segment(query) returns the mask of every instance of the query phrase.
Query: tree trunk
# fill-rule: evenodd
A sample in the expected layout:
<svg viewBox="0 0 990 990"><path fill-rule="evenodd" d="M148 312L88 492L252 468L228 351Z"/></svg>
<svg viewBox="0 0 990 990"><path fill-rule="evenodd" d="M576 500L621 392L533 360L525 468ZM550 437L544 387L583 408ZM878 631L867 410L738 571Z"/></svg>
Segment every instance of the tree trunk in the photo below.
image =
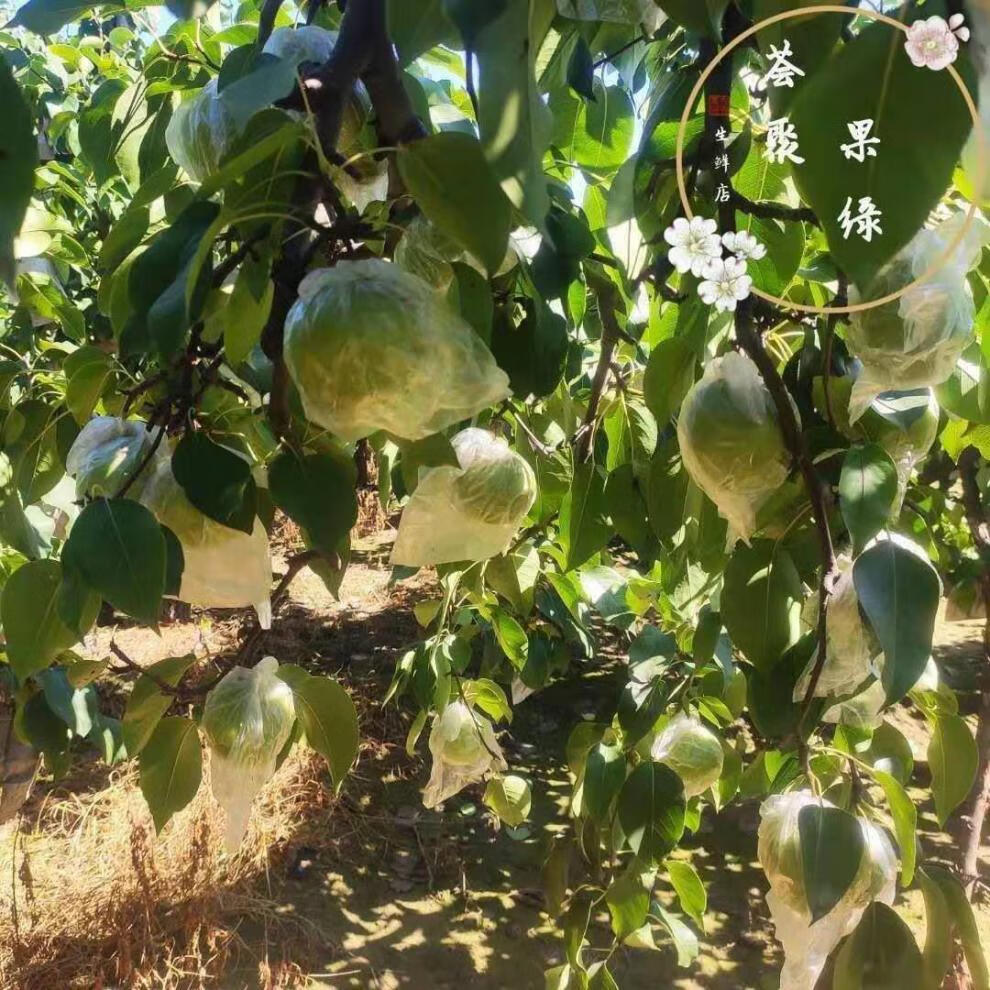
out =
<svg viewBox="0 0 990 990"><path fill-rule="evenodd" d="M979 860L982 837L990 801L990 687L983 689L977 734L977 743L979 754L979 768L971 805L964 819L967 829L962 866L964 884L969 898L973 900L979 876Z"/></svg>
<svg viewBox="0 0 990 990"><path fill-rule="evenodd" d="M11 698L0 696L0 824L5 823L16 815L26 800L39 763L39 757L33 748L20 740L14 730L14 705Z"/></svg>
<svg viewBox="0 0 990 990"><path fill-rule="evenodd" d="M974 544L980 556L983 567L980 583L986 618L983 641L983 669L977 673L981 691L977 737L979 760L977 778L970 804L964 816L967 832L963 850L962 865L963 880L969 899L973 899L979 878L979 856L984 826L990 801L990 530L977 478L981 460L979 452L973 447L969 447L960 454L958 461L965 513Z"/></svg>

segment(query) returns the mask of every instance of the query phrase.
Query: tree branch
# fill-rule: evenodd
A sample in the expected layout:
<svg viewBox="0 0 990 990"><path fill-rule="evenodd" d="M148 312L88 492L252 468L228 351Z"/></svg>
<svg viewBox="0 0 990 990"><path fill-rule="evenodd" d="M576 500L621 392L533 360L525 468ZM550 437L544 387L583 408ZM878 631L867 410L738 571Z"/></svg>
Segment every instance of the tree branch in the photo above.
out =
<svg viewBox="0 0 990 990"><path fill-rule="evenodd" d="M793 208L782 204L767 202L758 202L751 200L734 189L730 181L729 185L732 197L731 201L734 208L757 218L810 223L816 226L821 227L820 221L814 211L809 208Z"/></svg>
<svg viewBox="0 0 990 990"><path fill-rule="evenodd" d="M583 463L589 459L599 407L617 342L623 334L616 317L614 305L617 288L605 275L597 275L591 266L586 266L586 276L589 286L595 294L603 327L600 345L600 353L593 379L591 395L585 417L576 435L576 463Z"/></svg>
<svg viewBox="0 0 990 990"><path fill-rule="evenodd" d="M803 747L802 734L827 657L827 611L836 569L835 553L828 518L828 496L808 453L792 402L782 379L753 325L751 300L744 300L736 310L735 327L737 341L756 366L774 402L783 439L803 478L818 533L822 560L822 576L819 589L818 652L802 705L797 731L799 748Z"/></svg>
<svg viewBox="0 0 990 990"><path fill-rule="evenodd" d="M983 829L990 807L990 686L985 686L982 692L977 732L977 746L979 762L975 788L964 818L967 828L967 833L962 852L962 866L963 880L968 896L973 899L978 878L978 865ZM960 454L958 462L965 514L973 542L980 557L982 566L980 585L986 616L983 647L985 665L990 664L990 530L977 476L983 458L975 447L969 446ZM990 671L984 670L985 678Z"/></svg>

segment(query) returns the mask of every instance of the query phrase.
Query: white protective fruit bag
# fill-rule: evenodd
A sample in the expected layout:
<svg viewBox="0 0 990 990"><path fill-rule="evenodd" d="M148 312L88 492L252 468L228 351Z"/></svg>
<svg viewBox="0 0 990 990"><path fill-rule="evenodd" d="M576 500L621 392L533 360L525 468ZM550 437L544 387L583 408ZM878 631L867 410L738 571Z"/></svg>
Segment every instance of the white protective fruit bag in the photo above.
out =
<svg viewBox="0 0 990 990"><path fill-rule="evenodd" d="M784 948L785 959L779 990L811 990L815 985L829 955L843 937L854 929L866 908L875 900L891 905L894 896L897 862L892 843L880 828L862 818L858 819L864 839L864 847L859 869L852 883L837 905L825 916L813 924L805 890L798 818L801 808L819 803L830 805L807 790L771 796L762 804L758 840L758 858L771 886L767 898L778 940Z"/></svg>
<svg viewBox="0 0 990 990"><path fill-rule="evenodd" d="M170 157L196 182L202 182L219 169L221 160L239 134L235 117L218 91L218 79L214 76L195 97L181 102L173 113L166 128L165 138Z"/></svg>
<svg viewBox="0 0 990 990"><path fill-rule="evenodd" d="M642 26L647 33L652 34L666 19L666 15L654 0L557 0L557 12L564 17L580 20L603 21Z"/></svg>
<svg viewBox="0 0 990 990"><path fill-rule="evenodd" d="M653 760L663 763L676 772L683 782L685 798L690 798L702 793L718 780L722 772L724 755L719 739L696 718L682 712L674 716L658 735L651 748L651 756Z"/></svg>
<svg viewBox="0 0 990 990"><path fill-rule="evenodd" d="M972 341L976 309L967 274L978 265L984 246L990 238L990 226L977 216L966 231L962 241L934 274L920 284L906 289L900 299L851 316L846 336L850 351L862 362L862 369L853 386L849 407L850 422L856 422L880 393L940 385L951 374L963 350ZM959 212L932 229L923 229L877 276L868 297L879 298L904 288L927 273L933 264L941 260L963 229L967 215ZM850 292L850 302L859 303L863 297L854 287Z"/></svg>
<svg viewBox="0 0 990 990"><path fill-rule="evenodd" d="M896 497L891 509L890 518L895 519L899 516L907 490L908 484L916 466L926 457L934 442L938 432L939 408L933 392L927 389L927 403L923 410L906 428L902 428L895 420L884 413L890 408L889 397L883 395L874 400L860 422L870 438L876 441L888 454L894 462L897 473L898 488Z"/></svg>
<svg viewBox="0 0 990 990"><path fill-rule="evenodd" d="M96 416L88 421L79 432L66 457L66 473L75 480L77 497L113 497L125 486L155 441L156 433L148 431L145 422L138 420L126 420L111 416ZM139 479L127 490L133 497L138 497L143 479Z"/></svg>
<svg viewBox="0 0 990 990"><path fill-rule="evenodd" d="M870 627L862 617L853 580L853 560L846 554L840 554L836 562L838 572L829 601L826 623L826 659L816 686L815 697L836 697L853 694L871 675L879 675L880 646ZM815 629L818 622L818 595L813 593L805 604L802 617L808 628ZM818 650L795 686L793 700L798 701L804 699Z"/></svg>
<svg viewBox="0 0 990 990"><path fill-rule="evenodd" d="M228 851L235 852L247 828L253 799L275 771L277 758L288 741L296 717L292 689L277 676L278 660L267 655L253 668L234 667L207 696L201 724L211 751L210 774L213 793L226 815L225 839Z"/></svg>
<svg viewBox="0 0 990 990"><path fill-rule="evenodd" d="M299 393L307 419L350 442L382 429L407 441L422 439L499 402L510 394L508 380L479 336L426 282L393 264L375 259L339 262L334 268L314 270L304 279L285 323L285 362Z"/></svg>
<svg viewBox="0 0 990 990"><path fill-rule="evenodd" d="M731 352L708 363L703 376L689 391L681 407L677 430L680 449L685 468L692 479L716 505L730 527L730 543L737 537L747 541L755 530L757 512L789 476L790 459L778 423L776 407L755 366L749 358L739 352Z"/></svg>
<svg viewBox="0 0 990 990"><path fill-rule="evenodd" d="M459 561L480 561L504 553L536 498L536 481L530 465L503 440L482 429L468 428L455 435L451 442L458 460L458 467L447 465L422 470L416 489L404 508L391 557L392 565L419 567Z"/></svg>
<svg viewBox="0 0 990 990"><path fill-rule="evenodd" d="M190 604L208 608L254 608L263 629L271 628L270 592L272 580L271 562L267 533L256 517L250 534L224 525L209 518L191 503L172 473L171 458L167 445L163 444L149 468L139 499L179 540L185 558L178 598Z"/></svg>
<svg viewBox="0 0 990 990"><path fill-rule="evenodd" d="M435 720L430 734L429 745L433 760L431 776L423 795L423 803L428 808L434 808L469 784L483 779L492 773L505 771L507 766L490 720L470 707L464 702L459 700L449 704Z"/></svg>

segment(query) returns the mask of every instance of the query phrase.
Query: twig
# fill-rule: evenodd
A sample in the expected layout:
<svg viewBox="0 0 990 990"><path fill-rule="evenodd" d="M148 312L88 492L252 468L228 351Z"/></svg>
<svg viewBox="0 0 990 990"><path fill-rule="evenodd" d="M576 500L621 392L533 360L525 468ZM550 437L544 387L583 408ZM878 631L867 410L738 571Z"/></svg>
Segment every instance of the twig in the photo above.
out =
<svg viewBox="0 0 990 990"><path fill-rule="evenodd" d="M801 222L809 223L821 227L820 221L814 211L809 208L793 208L782 204L767 202L758 202L751 200L734 189L729 183L732 199L732 204L735 209L757 218Z"/></svg>
<svg viewBox="0 0 990 990"><path fill-rule="evenodd" d="M252 251L254 245L268 235L269 229L266 225L243 241L239 248L233 252L213 269L212 284L214 288L220 288L238 266Z"/></svg>
<svg viewBox="0 0 990 990"><path fill-rule="evenodd" d="M186 693L182 690L169 684L151 671L142 667L131 659L117 644L112 638L108 648L124 666L124 668L146 677L154 683L162 693L174 697L179 697Z"/></svg>
<svg viewBox="0 0 990 990"><path fill-rule="evenodd" d="M611 53L607 53L592 64L593 69L599 68L636 45L642 43L649 43L651 39L644 33L641 33L640 35Z"/></svg>
<svg viewBox="0 0 990 990"><path fill-rule="evenodd" d="M161 370L152 376L138 383L134 386L124 391L125 400L121 414L122 418L126 418L130 407L137 396L161 383L167 379L168 375L168 370Z"/></svg>
<svg viewBox="0 0 990 990"><path fill-rule="evenodd" d="M824 353L823 388L827 419L830 425L834 428L836 424L832 408L830 384L831 380L831 367L836 326L838 322L838 315L830 314L826 322L826 337ZM840 273L838 291L835 301L836 306L845 306L848 299L848 280Z"/></svg>
<svg viewBox="0 0 990 990"><path fill-rule="evenodd" d="M598 361L592 382L592 390L584 420L576 436L576 463L585 463L590 457L598 412L616 345L622 334L613 306L617 295L617 288L606 276L597 274L589 265L585 270L589 286L595 294L603 327Z"/></svg>
<svg viewBox="0 0 990 990"><path fill-rule="evenodd" d="M115 498L123 498L154 457L165 436L165 426L159 426L150 447L130 476L116 494ZM154 415L148 424L149 429L153 429L155 418ZM171 408L171 402L168 407Z"/></svg>
<svg viewBox="0 0 990 990"><path fill-rule="evenodd" d="M523 420L521 415L513 408L511 399L506 399L503 403L498 412L498 416L503 416L508 412L512 412L515 422L526 436L530 445L534 451L544 456L549 456L554 452L553 448L549 447L540 441Z"/></svg>
<svg viewBox="0 0 990 990"><path fill-rule="evenodd" d="M465 50L465 80L466 90L473 108L476 121L480 122L478 98L475 85L474 72L474 52L469 45Z"/></svg>
<svg viewBox="0 0 990 990"><path fill-rule="evenodd" d="M256 45L259 51L263 49L265 45L272 33L278 12L281 6L282 0L265 0L261 9L259 17L259 25Z"/></svg>
<svg viewBox="0 0 990 990"><path fill-rule="evenodd" d="M287 561L286 571L271 595L271 606L273 615L289 586L298 573L313 560L318 558L322 555L317 550L308 550L296 554ZM237 655L237 660L242 662L249 659L255 647L265 631L261 626L260 622L256 621L254 627L239 649Z"/></svg>

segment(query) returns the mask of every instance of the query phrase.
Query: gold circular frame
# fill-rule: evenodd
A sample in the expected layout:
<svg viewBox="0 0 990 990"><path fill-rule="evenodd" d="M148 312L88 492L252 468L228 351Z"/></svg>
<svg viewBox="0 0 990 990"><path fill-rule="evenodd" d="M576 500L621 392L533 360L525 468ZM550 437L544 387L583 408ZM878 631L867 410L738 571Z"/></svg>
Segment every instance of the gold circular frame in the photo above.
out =
<svg viewBox="0 0 990 990"><path fill-rule="evenodd" d="M988 144L981 131L978 107L954 64L946 68L959 89L973 120L974 132L977 136L977 175L974 184L975 196L961 229L943 254L917 279L897 292L873 301L839 307L818 307L797 303L774 296L754 288L752 294L768 302L792 311L821 315L844 315L868 310L895 301L912 288L931 279L948 261L964 240L980 209L977 201L986 176ZM675 163L678 188L682 206L688 219L694 218L686 188L683 157L687 126L699 97L710 76L725 57L759 31L782 21L823 13L850 14L850 7L833 4L822 4L783 12L765 19L740 34L721 50L703 71L687 101L677 134ZM856 14L893 26L907 36L908 27L895 19L867 8L857 10Z"/></svg>

